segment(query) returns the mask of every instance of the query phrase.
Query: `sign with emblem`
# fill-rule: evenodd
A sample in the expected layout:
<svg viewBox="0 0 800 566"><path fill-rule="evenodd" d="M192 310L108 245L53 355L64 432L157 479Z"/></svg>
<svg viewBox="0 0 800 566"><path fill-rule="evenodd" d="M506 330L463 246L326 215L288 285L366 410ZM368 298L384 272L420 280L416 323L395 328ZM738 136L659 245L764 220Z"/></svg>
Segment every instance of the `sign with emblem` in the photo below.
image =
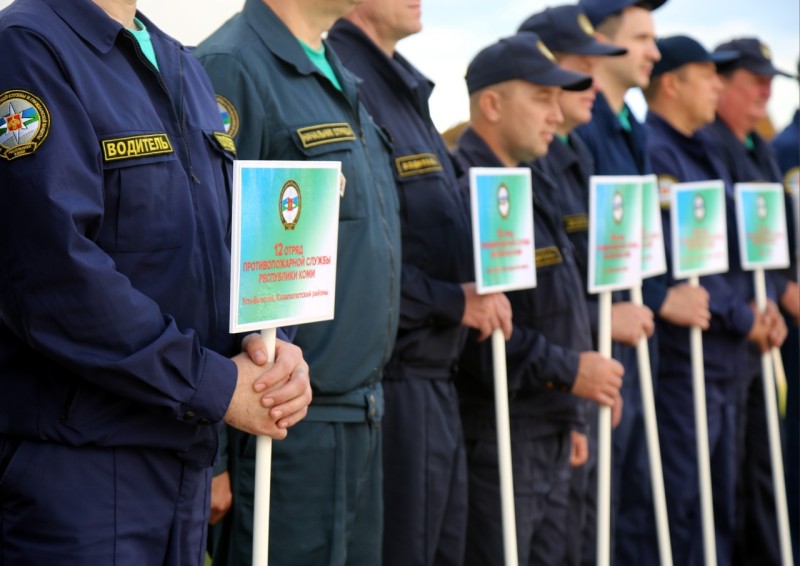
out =
<svg viewBox="0 0 800 566"><path fill-rule="evenodd" d="M231 311L230 329L233 333L333 319L334 313L339 199L341 162L294 162L238 160L234 162L231 270Z"/></svg>
<svg viewBox="0 0 800 566"><path fill-rule="evenodd" d="M530 168L470 168L470 199L473 231L473 247L476 275L476 287L479 294L536 287L536 260L533 223L533 209Z"/></svg>
<svg viewBox="0 0 800 566"><path fill-rule="evenodd" d="M592 176L590 180L589 243L588 288L591 293L624 289L629 289L640 284L642 264L642 201L641 178L637 176Z"/></svg>
<svg viewBox="0 0 800 566"><path fill-rule="evenodd" d="M671 198L671 241L673 258L673 276L677 279L728 272L728 248L726 216L725 189L723 181L711 181L677 184L672 187Z"/></svg>
<svg viewBox="0 0 800 566"><path fill-rule="evenodd" d="M658 181L655 175L641 176L642 202L642 257L641 278L644 279L666 273L667 268L662 221Z"/></svg>
<svg viewBox="0 0 800 566"><path fill-rule="evenodd" d="M22 90L10 90L0 94L0 157L9 161L17 158L33 154L45 140L50 130L50 117L49 112L42 100L32 93Z"/></svg>
<svg viewBox="0 0 800 566"><path fill-rule="evenodd" d="M784 191L779 183L737 183L735 187L738 239L742 266L744 270L765 269L781 269L789 266L790 262L789 254Z"/></svg>

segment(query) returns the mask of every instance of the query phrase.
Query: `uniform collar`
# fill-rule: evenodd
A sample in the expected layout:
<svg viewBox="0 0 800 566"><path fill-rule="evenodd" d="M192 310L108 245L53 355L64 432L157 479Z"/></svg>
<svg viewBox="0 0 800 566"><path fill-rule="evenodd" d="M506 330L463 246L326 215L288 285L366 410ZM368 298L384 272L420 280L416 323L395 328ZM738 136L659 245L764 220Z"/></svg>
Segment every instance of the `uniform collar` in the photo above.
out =
<svg viewBox="0 0 800 566"><path fill-rule="evenodd" d="M111 18L98 6L90 0L75 0L71 1L57 0L44 0L56 14L82 38L96 49L102 53L108 53L114 45L116 38L124 26Z"/></svg>
<svg viewBox="0 0 800 566"><path fill-rule="evenodd" d="M466 169L473 166L480 167L505 167L502 163L480 136L469 126L459 139L456 153Z"/></svg>
<svg viewBox="0 0 800 566"><path fill-rule="evenodd" d="M114 46L117 36L125 29L123 25L109 17L100 7L90 0L43 0L47 5L69 26L84 40L101 53L108 53ZM146 17L137 10L136 17L143 22L152 36L157 35L163 36L162 32Z"/></svg>
<svg viewBox="0 0 800 566"><path fill-rule="evenodd" d="M303 50L298 40L280 19L263 0L247 0L242 11L242 16L254 32L274 55L293 66L299 73L309 75L315 73L317 69Z"/></svg>
<svg viewBox="0 0 800 566"><path fill-rule="evenodd" d="M344 19L339 19L332 28L329 36L338 54L347 65L351 52L358 51L361 55L365 54L371 64L391 83L401 86L420 97L423 101L427 101L434 87L434 83L422 74L399 53L395 51L394 56L390 58L357 26L348 20ZM338 35L352 43L338 42L335 39Z"/></svg>

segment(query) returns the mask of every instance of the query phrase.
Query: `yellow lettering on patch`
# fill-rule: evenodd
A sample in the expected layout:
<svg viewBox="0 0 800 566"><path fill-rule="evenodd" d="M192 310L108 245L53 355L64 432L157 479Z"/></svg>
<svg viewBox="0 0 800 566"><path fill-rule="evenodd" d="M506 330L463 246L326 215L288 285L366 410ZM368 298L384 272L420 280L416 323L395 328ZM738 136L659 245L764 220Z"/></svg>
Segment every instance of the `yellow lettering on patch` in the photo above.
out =
<svg viewBox="0 0 800 566"><path fill-rule="evenodd" d="M323 124L301 128L296 131L304 148L309 148L321 145L338 142L355 140L356 138L351 126L347 123L332 123L328 124Z"/></svg>
<svg viewBox="0 0 800 566"><path fill-rule="evenodd" d="M588 231L588 216L585 214L576 214L574 215L564 215L563 220L566 233L571 233L583 231Z"/></svg>
<svg viewBox="0 0 800 566"><path fill-rule="evenodd" d="M443 171L441 163L436 155L431 153L425 153L398 157L394 159L397 172L400 177L406 177L434 172Z"/></svg>
<svg viewBox="0 0 800 566"><path fill-rule="evenodd" d="M559 249L553 245L548 247L536 249L535 257L536 261L536 267L539 268L561 263L563 260Z"/></svg>
<svg viewBox="0 0 800 566"><path fill-rule="evenodd" d="M231 136L220 132L214 132L213 134L216 140L223 149L224 150L235 155L236 153L236 149L235 144Z"/></svg>
<svg viewBox="0 0 800 566"><path fill-rule="evenodd" d="M160 133L158 134L152 134L102 140L103 156L105 161L112 161L173 153L173 149L166 133Z"/></svg>

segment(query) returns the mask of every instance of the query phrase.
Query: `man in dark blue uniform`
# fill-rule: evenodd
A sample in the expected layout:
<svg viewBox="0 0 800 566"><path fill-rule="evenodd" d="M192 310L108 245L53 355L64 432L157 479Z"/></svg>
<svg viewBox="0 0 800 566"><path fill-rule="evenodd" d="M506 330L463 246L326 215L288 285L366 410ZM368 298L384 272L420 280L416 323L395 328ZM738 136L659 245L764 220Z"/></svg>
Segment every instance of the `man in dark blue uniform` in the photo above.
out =
<svg viewBox="0 0 800 566"><path fill-rule="evenodd" d="M520 564L562 564L573 527L567 521L571 469L570 462L572 431L584 427L582 398L613 407L618 402L622 365L593 351L588 311L585 302L574 300L584 292L571 244L562 225L555 185L534 170L534 194L537 288L507 293L514 312L514 330L507 347L512 452L519 559ZM470 98L470 126L460 139L456 155L464 167L511 167L530 162L546 153L562 117L557 101L561 89L584 90L592 84L589 76L562 69L536 33L522 32L483 49L468 66L466 80ZM460 364L459 385L469 467L469 510L465 564L502 564L503 549L499 486L497 438L493 396L492 352L489 344L467 346ZM462 176L462 190L468 191L468 175Z"/></svg>
<svg viewBox="0 0 800 566"><path fill-rule="evenodd" d="M716 155L706 151L694 133L713 121L721 86L715 65L732 60L739 55L735 52L709 53L695 40L685 36L673 36L656 42L663 58L655 65L650 85L644 90L648 105L648 151L662 189L663 222L668 264L671 260L669 188L674 183L727 179ZM744 354L748 333L763 328L748 303L752 276L741 270L735 238L729 238L729 273L700 277L701 286L710 294L710 325L704 320L703 348L706 400L716 536L716 552L719 564L731 564L735 518L735 452L737 399L739 372L746 362ZM686 413L693 403L692 370L689 332L686 327L658 318L660 359L656 400L665 484L673 558L676 564L702 564L704 559L702 537L695 423ZM736 234L734 199L731 184L726 183L728 234ZM677 283L667 275L669 286ZM702 305L703 319L709 310Z"/></svg>
<svg viewBox="0 0 800 566"><path fill-rule="evenodd" d="M252 432L282 438L286 428L302 416L310 397L307 368L296 347L279 341L276 369L266 373L242 354L230 359L236 343L227 332L229 295L230 168L235 150L221 123L208 78L189 52L136 11L135 2L19 0L0 13L0 62L5 70L0 80L0 172L3 179L0 234L0 557L7 564L203 564L211 466L217 451L220 420ZM251 342L250 356L264 364L263 343ZM288 379L286 387L269 392L266 388Z"/></svg>
<svg viewBox="0 0 800 566"><path fill-rule="evenodd" d="M778 312L777 303L796 312L798 308L797 285L788 272L769 271L767 275L769 302L767 313L770 330L766 335L752 337L748 353L748 376L741 380L738 457L740 461L738 479L736 550L733 560L742 564L757 562L764 564L780 564L777 527L761 373L761 354L782 343L786 334L785 322ZM717 109L717 121L700 131L707 149L720 155L725 171L732 183L757 181L780 182L782 178L769 144L754 131L757 123L766 116L766 107L771 91L771 80L777 74L786 74L772 66L769 49L756 38L743 38L721 44L716 50L735 50L740 52L740 58L720 68L723 84ZM788 216L790 231L793 224Z"/></svg>
<svg viewBox="0 0 800 566"><path fill-rule="evenodd" d="M787 403L784 428L786 435L785 463L787 495L795 557L800 551L800 327L800 317L785 310L789 332L781 350L788 384ZM784 176L784 186L791 199L792 209L787 209L787 215L793 214L795 223L795 263L800 250L797 246L800 241L800 236L797 231L800 226L800 110L797 110L790 124L771 141L781 171ZM800 79L800 61L798 67L798 79ZM796 299L798 306L800 306L800 299Z"/></svg>
<svg viewBox="0 0 800 566"><path fill-rule="evenodd" d="M400 204L403 249L399 330L396 345L384 376L386 411L382 424L383 438L384 512L383 565L404 565L460 564L463 559L467 516L467 478L462 427L454 381L457 361L466 339L467 326L479 329L484 338L497 326L511 333L511 309L504 294L475 294L469 213L458 191L454 164L429 115L428 100L434 85L395 50L397 41L420 30L420 7L396 0L367 0L356 7L330 30L328 40L346 67L363 79L360 94L373 119L388 132L393 142L392 166Z"/></svg>
<svg viewBox="0 0 800 566"><path fill-rule="evenodd" d="M564 229L572 244L582 283L588 281L588 234L589 178L594 170L594 160L588 149L578 136L570 135L575 127L591 122L594 99L599 91L599 82L593 81L590 88L582 91L562 91L559 97L559 104L564 120L557 128L556 137L550 145L547 154L532 165L554 182L558 187L557 197ZM598 57L624 55L626 49L612 45L599 43L594 37L594 27L578 5L565 5L547 9L528 18L520 27L520 31L532 31L538 33L554 54L560 67L592 76ZM580 541L567 545L567 563L578 565L585 559L589 563L596 552L597 436L597 404L585 401L586 419L586 435L573 431L573 453L569 516L569 524L581 533ZM596 347L598 315L597 296L585 291L585 298L589 311L593 341Z"/></svg>
<svg viewBox="0 0 800 566"><path fill-rule="evenodd" d="M240 158L282 160L339 160L345 180L340 192L336 303L334 321L299 326L294 340L308 355L315 397L302 428L273 450L271 516L282 519L270 521L270 562L274 565L332 564L371 565L380 563L382 526L381 421L383 414L382 373L393 349L398 322L401 268L399 206L391 169L388 141L360 103L357 81L322 40L322 34L353 6L349 0L315 3L298 0L247 0L243 9L199 46L197 53L212 79L221 109L228 115ZM251 557L254 438L234 433L229 440L227 467L233 491L233 509L224 522L214 553L214 564L248 564ZM218 481L228 482L223 472Z"/></svg>
<svg viewBox="0 0 800 566"><path fill-rule="evenodd" d="M614 293L612 311L613 356L624 364L626 378L621 392L625 403L622 419L613 436L613 457L612 496L614 535L614 553L617 564L649 564L657 560L657 547L642 403L635 346L645 330L641 321L646 316L648 336L652 334L654 312L665 317L686 315L683 296L693 292L688 286L673 289L669 294L666 288L652 279L646 279L642 286L645 306L637 306L628 301L628 293ZM651 10L658 9L664 1L640 2L633 0L582 0L579 4L595 27L598 40L627 48L624 56L607 58L598 61L596 74L602 89L595 100L591 122L576 129L575 133L584 141L594 158L596 175L644 175L652 172L646 149L646 134L643 125L635 119L624 99L628 89L647 87L653 64L659 59ZM651 363L654 376L658 361L654 340L651 340Z"/></svg>

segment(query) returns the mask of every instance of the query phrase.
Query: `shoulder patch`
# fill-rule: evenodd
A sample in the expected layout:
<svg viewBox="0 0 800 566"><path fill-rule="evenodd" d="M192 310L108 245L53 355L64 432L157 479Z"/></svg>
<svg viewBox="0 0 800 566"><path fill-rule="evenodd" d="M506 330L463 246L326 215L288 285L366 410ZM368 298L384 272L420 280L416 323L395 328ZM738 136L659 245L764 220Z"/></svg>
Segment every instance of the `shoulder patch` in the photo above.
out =
<svg viewBox="0 0 800 566"><path fill-rule="evenodd" d="M108 139L101 141L104 161L108 162L126 159L132 159L173 153L173 148L166 133L156 133L154 134L149 134Z"/></svg>
<svg viewBox="0 0 800 566"><path fill-rule="evenodd" d="M327 123L300 128L296 131L304 148L309 148L321 145L345 141L351 141L356 139L355 135L349 123Z"/></svg>
<svg viewBox="0 0 800 566"><path fill-rule="evenodd" d="M50 130L51 123L48 109L39 97L29 92L22 90L9 90L0 94L0 157L10 161L23 156L33 154L45 140Z"/></svg>
<svg viewBox="0 0 800 566"><path fill-rule="evenodd" d="M238 112L232 103L226 98L218 94L217 93L216 98L217 104L224 127L225 133L232 138L236 136L238 132L240 122Z"/></svg>
<svg viewBox="0 0 800 566"><path fill-rule="evenodd" d="M666 174L659 174L657 178L659 198L659 202L662 209L666 209L669 208L670 204L672 186L679 183L679 180L673 176Z"/></svg>
<svg viewBox="0 0 800 566"><path fill-rule="evenodd" d="M424 153L398 157L394 159L397 172L400 177L406 177L441 171L444 170L436 154L430 153Z"/></svg>
<svg viewBox="0 0 800 566"><path fill-rule="evenodd" d="M562 263L563 259L558 247L554 246L550 246L548 247L540 248L536 249L535 256L536 267L538 268L545 267Z"/></svg>
<svg viewBox="0 0 800 566"><path fill-rule="evenodd" d="M233 139L230 135L220 132L213 132L214 137L219 144L222 149L234 155L236 154L236 148Z"/></svg>
<svg viewBox="0 0 800 566"><path fill-rule="evenodd" d="M573 215L567 215L563 216L563 221L566 233L572 233L579 232L588 230L588 214L575 214Z"/></svg>
<svg viewBox="0 0 800 566"><path fill-rule="evenodd" d="M800 198L800 166L797 166L789 169L784 176L784 184L786 192L796 198Z"/></svg>

